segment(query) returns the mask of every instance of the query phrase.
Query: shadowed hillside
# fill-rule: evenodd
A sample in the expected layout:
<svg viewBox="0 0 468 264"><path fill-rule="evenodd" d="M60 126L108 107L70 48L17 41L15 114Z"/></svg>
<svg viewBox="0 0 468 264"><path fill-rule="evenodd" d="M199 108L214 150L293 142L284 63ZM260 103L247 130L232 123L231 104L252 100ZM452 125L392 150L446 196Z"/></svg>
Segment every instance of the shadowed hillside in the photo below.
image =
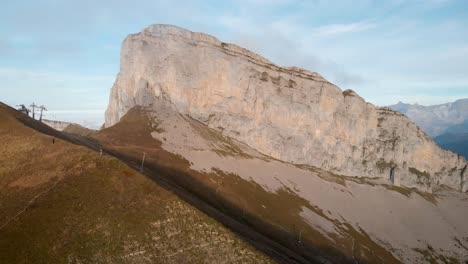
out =
<svg viewBox="0 0 468 264"><path fill-rule="evenodd" d="M0 263L271 263L270 259L254 249L217 222L113 157L106 155L101 156L95 151L68 142L69 138L0 103ZM45 133L40 133L31 127Z"/></svg>

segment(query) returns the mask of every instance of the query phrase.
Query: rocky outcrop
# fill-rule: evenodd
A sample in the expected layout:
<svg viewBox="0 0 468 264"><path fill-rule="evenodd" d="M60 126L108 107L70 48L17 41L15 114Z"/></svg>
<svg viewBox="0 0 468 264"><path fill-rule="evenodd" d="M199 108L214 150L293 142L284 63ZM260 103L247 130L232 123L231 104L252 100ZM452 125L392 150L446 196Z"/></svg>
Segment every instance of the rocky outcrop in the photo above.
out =
<svg viewBox="0 0 468 264"><path fill-rule="evenodd" d="M429 190L435 185L442 184L464 191L468 189L466 161L458 155L441 149L422 131L404 115L387 108L379 108L365 101L351 90L343 91L316 73L297 68L280 67L254 53L235 45L222 42L211 36L166 25L152 25L140 33L129 35L122 44L120 72L111 92L109 106L106 112L106 127L114 125L129 109L137 105L153 107L158 98L171 103L179 112L221 132L225 135L245 143L262 153L280 160L297 164L307 164L347 176L384 177L397 184Z"/></svg>
<svg viewBox="0 0 468 264"><path fill-rule="evenodd" d="M69 126L73 124L73 123L62 121L52 120L42 119L42 121L41 122L49 126L50 127L56 129L54 130L62 131Z"/></svg>

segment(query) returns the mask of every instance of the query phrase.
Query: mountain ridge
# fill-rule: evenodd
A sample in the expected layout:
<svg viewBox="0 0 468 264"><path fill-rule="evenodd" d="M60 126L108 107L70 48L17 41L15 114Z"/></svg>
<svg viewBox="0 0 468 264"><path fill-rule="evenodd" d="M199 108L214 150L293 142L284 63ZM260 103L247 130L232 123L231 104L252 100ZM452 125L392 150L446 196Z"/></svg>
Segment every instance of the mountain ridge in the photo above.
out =
<svg viewBox="0 0 468 264"><path fill-rule="evenodd" d="M406 115L422 128L427 133L432 137L435 137L444 133L451 126L457 125L462 123L466 120L468 120L468 98L464 99L461 99L451 102L441 104L424 106L425 105L413 104L409 104L401 102L397 103L398 104L387 106L396 111L404 113Z"/></svg>
<svg viewBox="0 0 468 264"><path fill-rule="evenodd" d="M467 137L468 129L468 99L460 99L453 102L435 105L423 106L416 104L407 104L400 102L397 104L389 106L393 110L401 112L407 115L416 123L421 126L424 131L429 134L440 147L461 155L468 159L468 155L467 151L468 147L468 141Z"/></svg>
<svg viewBox="0 0 468 264"><path fill-rule="evenodd" d="M138 105L146 107L154 106L155 98L163 98L174 105L179 112L218 130L227 136L243 142L266 155L278 159L298 164L307 164L344 175L352 176L379 177L393 180L394 184L420 188L431 192L433 185L444 184L463 191L468 189L463 169L467 162L455 154L440 149L424 132L405 116L388 108L378 108L367 102L351 90L343 91L323 78L318 74L296 68L282 68L254 53L234 45L224 43L211 36L165 25L152 25L140 33L129 35L122 44L120 72L112 89L106 116L106 127L113 125L131 108ZM422 180L419 175L428 174L430 178Z"/></svg>

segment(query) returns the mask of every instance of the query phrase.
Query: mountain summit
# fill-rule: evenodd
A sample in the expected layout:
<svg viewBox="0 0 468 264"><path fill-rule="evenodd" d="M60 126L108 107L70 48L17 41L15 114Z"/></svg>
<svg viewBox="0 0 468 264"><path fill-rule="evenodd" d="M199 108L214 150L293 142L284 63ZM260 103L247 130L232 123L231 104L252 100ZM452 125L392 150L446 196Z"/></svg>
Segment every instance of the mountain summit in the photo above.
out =
<svg viewBox="0 0 468 264"><path fill-rule="evenodd" d="M343 91L316 73L301 69L281 67L254 53L238 46L222 42L214 37L167 25L153 25L139 33L129 35L122 44L120 71L111 92L109 105L106 114L105 127L113 126L133 106L153 107L157 98L161 98L173 105L180 113L219 131L224 135L242 142L264 154L286 162L310 165L343 175L353 176L379 177L391 180L393 184L419 188L428 191L432 190L432 186L442 184L464 191L468 189L466 178L466 161L457 154L441 149L415 124L404 115L388 108L380 108L366 102L352 90Z"/></svg>

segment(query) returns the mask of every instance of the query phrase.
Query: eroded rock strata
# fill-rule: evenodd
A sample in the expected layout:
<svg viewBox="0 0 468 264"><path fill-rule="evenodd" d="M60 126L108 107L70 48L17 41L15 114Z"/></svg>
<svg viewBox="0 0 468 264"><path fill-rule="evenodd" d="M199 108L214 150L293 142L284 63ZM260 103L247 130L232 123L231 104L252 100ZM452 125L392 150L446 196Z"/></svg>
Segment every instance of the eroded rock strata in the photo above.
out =
<svg viewBox="0 0 468 264"><path fill-rule="evenodd" d="M170 103L181 113L248 145L262 153L277 159L296 164L307 164L340 174L350 176L383 177L396 184L431 191L434 185L446 185L461 191L467 191L467 162L459 155L439 148L432 140L404 115L386 108L379 108L367 102L351 90L343 91L318 74L297 68L280 67L252 52L235 45L222 42L211 36L166 25L154 25L137 34L128 35L122 46L120 72L112 89L109 106L106 113L106 127L113 125L130 109L136 105L152 107L160 98Z"/></svg>

